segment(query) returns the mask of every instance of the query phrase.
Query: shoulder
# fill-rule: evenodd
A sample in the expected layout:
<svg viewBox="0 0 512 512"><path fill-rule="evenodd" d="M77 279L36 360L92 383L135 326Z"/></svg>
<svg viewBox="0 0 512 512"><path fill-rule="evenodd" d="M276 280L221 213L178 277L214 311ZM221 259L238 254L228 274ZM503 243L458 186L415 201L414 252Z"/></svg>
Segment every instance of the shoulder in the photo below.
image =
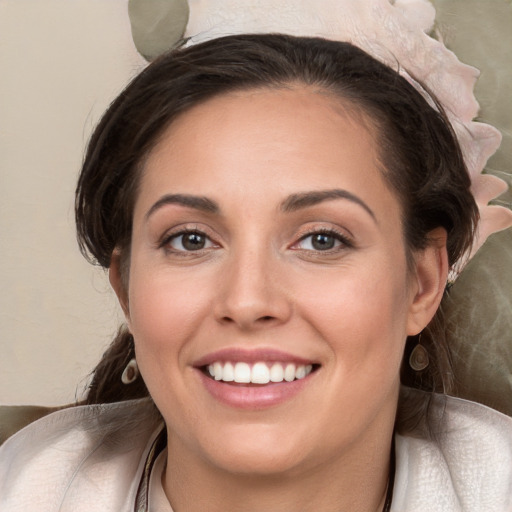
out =
<svg viewBox="0 0 512 512"><path fill-rule="evenodd" d="M512 511L512 418L485 406L457 398L436 396L433 401L434 413L439 419L431 439L397 436L396 443L397 468L392 510L413 510L417 512L442 511L449 512L475 512L479 511L494 512Z"/></svg>
<svg viewBox="0 0 512 512"><path fill-rule="evenodd" d="M136 400L107 405L75 407L53 413L30 425L13 436L0 448L0 510L53 512L111 510L122 511L131 500L133 511L133 501L142 472L147 453L154 438L163 427L154 405L148 400Z"/></svg>

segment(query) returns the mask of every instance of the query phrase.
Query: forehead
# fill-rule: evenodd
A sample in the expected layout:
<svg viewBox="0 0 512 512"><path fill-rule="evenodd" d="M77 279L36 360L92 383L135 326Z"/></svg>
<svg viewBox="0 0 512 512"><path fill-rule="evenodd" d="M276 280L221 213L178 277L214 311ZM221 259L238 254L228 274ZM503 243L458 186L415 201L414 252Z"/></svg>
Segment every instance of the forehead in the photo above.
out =
<svg viewBox="0 0 512 512"><path fill-rule="evenodd" d="M259 192L262 184L267 185L269 197L307 190L338 188L356 189L365 195L379 195L386 186L382 178L374 129L367 117L351 104L329 93L307 87L291 87L279 89L262 89L234 92L216 97L194 107L182 114L168 127L146 161L139 190L141 198L166 193L195 193L221 199L242 195L247 198Z"/></svg>

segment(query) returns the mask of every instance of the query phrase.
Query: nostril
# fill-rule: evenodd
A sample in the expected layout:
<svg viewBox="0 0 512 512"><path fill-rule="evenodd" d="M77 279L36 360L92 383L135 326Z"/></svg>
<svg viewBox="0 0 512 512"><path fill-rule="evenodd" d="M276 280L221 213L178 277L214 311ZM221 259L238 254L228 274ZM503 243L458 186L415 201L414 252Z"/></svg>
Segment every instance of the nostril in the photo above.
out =
<svg viewBox="0 0 512 512"><path fill-rule="evenodd" d="M238 324L242 326L248 327L249 325L253 324L254 327L258 326L262 327L264 325L271 324L276 321L276 317L271 315L266 315L258 317L254 320L245 323L243 319L238 320L231 316L226 315L221 318L220 322L226 325L229 324Z"/></svg>

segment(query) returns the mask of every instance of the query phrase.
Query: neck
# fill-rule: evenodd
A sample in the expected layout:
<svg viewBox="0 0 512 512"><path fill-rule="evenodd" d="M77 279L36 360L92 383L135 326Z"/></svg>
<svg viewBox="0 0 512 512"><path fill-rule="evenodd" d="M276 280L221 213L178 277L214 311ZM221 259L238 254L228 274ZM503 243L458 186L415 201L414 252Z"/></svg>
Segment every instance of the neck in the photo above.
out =
<svg viewBox="0 0 512 512"><path fill-rule="evenodd" d="M381 512L385 506L389 475L392 431L389 431L385 443L373 444L363 457L360 450L349 452L317 467L296 468L281 474L266 475L233 473L196 460L188 453L182 452L179 443L170 443L169 450L170 455L163 479L164 489L175 512L201 512L205 510L212 512L224 512L228 510L243 510L247 512L260 512L267 509L276 512L287 512L294 510L305 512Z"/></svg>

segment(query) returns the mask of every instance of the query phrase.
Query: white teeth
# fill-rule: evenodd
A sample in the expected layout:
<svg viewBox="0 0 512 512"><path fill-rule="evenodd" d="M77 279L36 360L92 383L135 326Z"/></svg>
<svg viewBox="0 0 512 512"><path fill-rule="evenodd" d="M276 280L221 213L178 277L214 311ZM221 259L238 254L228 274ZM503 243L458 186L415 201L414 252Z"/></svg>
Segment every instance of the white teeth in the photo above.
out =
<svg viewBox="0 0 512 512"><path fill-rule="evenodd" d="M284 379L288 382L292 382L295 378L295 373L296 369L295 364L290 363L286 365L284 372Z"/></svg>
<svg viewBox="0 0 512 512"><path fill-rule="evenodd" d="M270 381L276 383L282 382L284 378L284 371L283 366L279 363L274 363L270 369Z"/></svg>
<svg viewBox="0 0 512 512"><path fill-rule="evenodd" d="M270 373L269 369L265 363L257 363L252 367L251 376L251 382L259 384L267 384L270 380Z"/></svg>
<svg viewBox="0 0 512 512"><path fill-rule="evenodd" d="M234 381L238 383L251 383L251 368L247 363L239 362L234 365Z"/></svg>
<svg viewBox="0 0 512 512"><path fill-rule="evenodd" d="M306 375L306 369L304 365L301 365L296 368L295 377L297 379L301 379L305 377Z"/></svg>
<svg viewBox="0 0 512 512"><path fill-rule="evenodd" d="M272 363L271 365L264 362L258 362L252 365L244 362L233 363L229 362L224 363L217 361L208 366L207 370L211 377L218 381L228 382L247 383L259 384L278 383L285 381L290 382L304 378L312 372L313 365L296 365L292 363Z"/></svg>
<svg viewBox="0 0 512 512"><path fill-rule="evenodd" d="M230 382L234 381L234 369L233 365L229 362L226 362L224 366L223 371L223 375L222 380L226 382Z"/></svg>
<svg viewBox="0 0 512 512"><path fill-rule="evenodd" d="M214 365L214 376L215 380L222 380L223 376L223 368L221 363L217 362L215 362Z"/></svg>

